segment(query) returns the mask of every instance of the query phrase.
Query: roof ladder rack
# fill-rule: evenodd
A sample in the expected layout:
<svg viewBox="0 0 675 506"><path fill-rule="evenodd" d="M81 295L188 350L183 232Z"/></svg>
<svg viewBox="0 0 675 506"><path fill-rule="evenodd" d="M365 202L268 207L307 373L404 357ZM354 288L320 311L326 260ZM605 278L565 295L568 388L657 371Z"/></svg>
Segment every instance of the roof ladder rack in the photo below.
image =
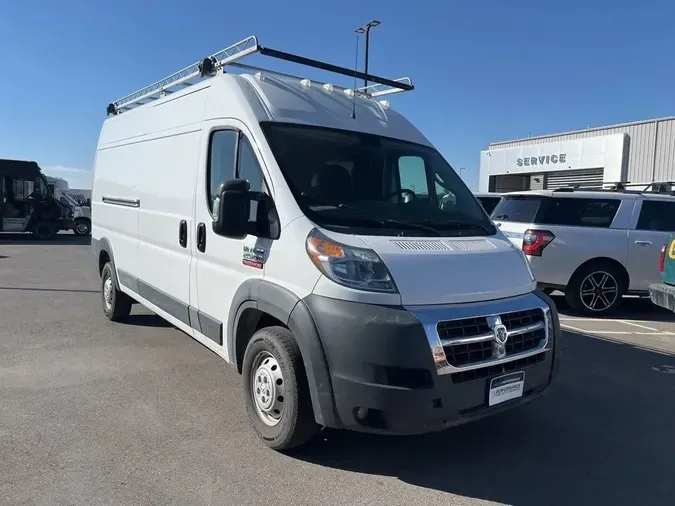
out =
<svg viewBox="0 0 675 506"><path fill-rule="evenodd" d="M227 65L239 66L235 62L255 53L359 79L366 79L375 84L354 90L358 93L371 98L414 89L412 81L409 77L392 80L377 76L284 52L264 47L260 45L256 36L250 36L182 69L160 80L123 97L109 104L106 109L107 115L116 115L143 105L163 97L175 91L180 91L183 87L190 86L215 75ZM275 74L273 70L260 69Z"/></svg>

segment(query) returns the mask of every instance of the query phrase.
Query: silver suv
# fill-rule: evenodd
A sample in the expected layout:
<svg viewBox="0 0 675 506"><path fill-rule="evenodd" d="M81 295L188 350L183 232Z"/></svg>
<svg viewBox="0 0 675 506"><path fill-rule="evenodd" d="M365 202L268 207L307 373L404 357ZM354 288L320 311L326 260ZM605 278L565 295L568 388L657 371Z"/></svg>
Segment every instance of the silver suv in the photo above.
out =
<svg viewBox="0 0 675 506"><path fill-rule="evenodd" d="M565 292L567 302L575 311L593 315L606 314L617 308L624 294L648 295L649 284L660 279L658 268L660 253L670 233L675 231L675 197L671 191L658 193L626 190L588 190L565 188L557 190L515 192L504 195L492 213L492 220L512 242L526 254L539 285L549 293L557 289Z"/></svg>

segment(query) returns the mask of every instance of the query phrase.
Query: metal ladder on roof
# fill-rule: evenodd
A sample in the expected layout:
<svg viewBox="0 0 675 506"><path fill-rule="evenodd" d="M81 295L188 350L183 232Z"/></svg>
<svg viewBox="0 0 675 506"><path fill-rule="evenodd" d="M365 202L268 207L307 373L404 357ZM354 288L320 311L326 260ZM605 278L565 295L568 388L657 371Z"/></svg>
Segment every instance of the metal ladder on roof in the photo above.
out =
<svg viewBox="0 0 675 506"><path fill-rule="evenodd" d="M224 67L229 65L236 68L257 71L260 78L265 73L303 80L301 77L243 64L236 62L253 54L259 54L355 78L366 79L374 84L355 90L334 86L346 92L372 98L414 89L411 78L407 77L392 80L364 73L354 69L350 69L261 46L256 36L250 36L223 49L168 76L110 103L107 107L107 115L116 115L136 108L195 84L224 71ZM324 88L331 85L319 82Z"/></svg>

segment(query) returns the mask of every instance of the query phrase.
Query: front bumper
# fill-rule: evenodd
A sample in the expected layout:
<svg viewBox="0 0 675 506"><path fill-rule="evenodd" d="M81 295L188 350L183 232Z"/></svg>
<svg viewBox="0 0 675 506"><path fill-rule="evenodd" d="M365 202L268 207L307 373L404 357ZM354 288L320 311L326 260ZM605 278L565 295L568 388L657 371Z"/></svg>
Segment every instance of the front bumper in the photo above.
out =
<svg viewBox="0 0 675 506"><path fill-rule="evenodd" d="M669 310L675 312L675 286L662 283L656 283L649 286L649 293L652 303Z"/></svg>
<svg viewBox="0 0 675 506"><path fill-rule="evenodd" d="M335 300L313 295L305 299L321 340L328 368L336 417L336 427L367 432L397 434L417 434L435 431L512 408L537 397L549 387L557 370L560 329L554 304L543 293L529 294L549 309L551 328L546 346L521 357L475 367L455 368L439 360L433 350L424 314L401 307L379 306ZM523 397L488 408L488 392L491 379L513 371L525 371ZM514 300L466 305L436 306L428 309L464 318L469 310L479 315Z"/></svg>

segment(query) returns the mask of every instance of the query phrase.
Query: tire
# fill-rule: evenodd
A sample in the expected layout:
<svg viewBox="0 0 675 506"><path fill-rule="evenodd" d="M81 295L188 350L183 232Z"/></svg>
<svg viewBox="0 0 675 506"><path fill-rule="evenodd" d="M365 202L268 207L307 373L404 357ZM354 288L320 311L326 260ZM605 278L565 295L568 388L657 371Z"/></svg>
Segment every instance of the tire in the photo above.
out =
<svg viewBox="0 0 675 506"><path fill-rule="evenodd" d="M315 421L304 368L300 352L292 333L284 327L268 327L260 330L255 333L248 344L244 355L242 371L244 391L247 411L251 427L267 446L278 451L288 450L306 443L315 435L319 428Z"/></svg>
<svg viewBox="0 0 675 506"><path fill-rule="evenodd" d="M58 231L58 228L51 222L44 221L36 223L33 229L33 233L37 238L42 239L50 239L54 237Z"/></svg>
<svg viewBox="0 0 675 506"><path fill-rule="evenodd" d="M573 310L586 315L595 316L602 316L610 314L618 308L626 291L624 276L621 271L612 265L605 262L597 262L581 267L573 276L565 290L566 301Z"/></svg>
<svg viewBox="0 0 675 506"><path fill-rule="evenodd" d="M85 236L91 234L91 221L85 218L76 219L74 231L75 235L80 236Z"/></svg>
<svg viewBox="0 0 675 506"><path fill-rule="evenodd" d="M129 296L118 289L114 280L112 262L107 262L103 268L101 278L101 300L103 312L107 319L111 321L118 322L124 320L130 313L133 300Z"/></svg>

